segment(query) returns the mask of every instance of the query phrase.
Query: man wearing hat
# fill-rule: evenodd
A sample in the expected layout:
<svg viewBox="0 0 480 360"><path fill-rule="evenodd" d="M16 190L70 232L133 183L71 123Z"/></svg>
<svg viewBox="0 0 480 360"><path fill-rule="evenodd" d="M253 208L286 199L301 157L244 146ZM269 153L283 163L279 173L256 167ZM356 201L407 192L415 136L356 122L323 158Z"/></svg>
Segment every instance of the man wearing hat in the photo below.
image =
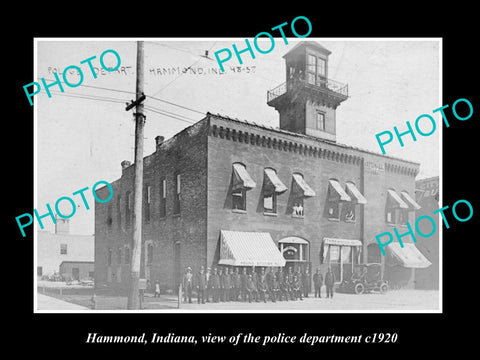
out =
<svg viewBox="0 0 480 360"><path fill-rule="evenodd" d="M236 266L235 270L234 272L232 267L231 269L232 275L231 274L232 279L232 283L233 287L232 292L233 290L233 294L232 296L234 301L238 301L239 299L240 292L241 286L241 282L240 275L238 266L237 268Z"/></svg>
<svg viewBox="0 0 480 360"><path fill-rule="evenodd" d="M220 278L217 273L217 269L218 268L214 267L213 272L210 276L210 287L212 294L212 302L217 303L219 300L220 280Z"/></svg>
<svg viewBox="0 0 480 360"><path fill-rule="evenodd" d="M241 290L242 300L245 301L247 300L247 282L248 278L247 269L246 267L243 267L243 271L240 277Z"/></svg>
<svg viewBox="0 0 480 360"><path fill-rule="evenodd" d="M197 294L198 304L202 303L203 305L205 302L205 298L206 280L206 276L204 273L204 268L205 267L201 266L199 271L196 276L195 282Z"/></svg>
<svg viewBox="0 0 480 360"><path fill-rule="evenodd" d="M211 292L210 280L211 272L210 266L206 268L205 277L205 286L206 284L205 295L206 299L205 300L206 302L210 302Z"/></svg>
<svg viewBox="0 0 480 360"><path fill-rule="evenodd" d="M192 298L193 280L193 276L191 267L187 267L183 279L184 298L184 302L187 302L187 298L189 303L192 303Z"/></svg>

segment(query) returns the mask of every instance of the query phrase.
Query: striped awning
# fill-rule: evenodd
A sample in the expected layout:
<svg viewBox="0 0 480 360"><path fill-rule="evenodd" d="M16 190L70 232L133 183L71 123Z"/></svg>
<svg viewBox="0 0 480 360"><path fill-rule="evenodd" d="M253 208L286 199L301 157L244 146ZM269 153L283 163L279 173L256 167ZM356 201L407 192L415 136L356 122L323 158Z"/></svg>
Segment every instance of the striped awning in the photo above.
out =
<svg viewBox="0 0 480 360"><path fill-rule="evenodd" d="M247 171L246 168L243 164L238 163L234 163L233 166L233 182L232 186L233 190L242 189L252 189L256 187L256 184L251 177Z"/></svg>
<svg viewBox="0 0 480 360"><path fill-rule="evenodd" d="M221 230L220 257L219 264L233 266L268 266L281 267L285 266L286 261L268 232L251 232L231 231Z"/></svg>
<svg viewBox="0 0 480 360"><path fill-rule="evenodd" d="M350 196L347 194L341 186L339 182L336 180L331 179L329 182L330 187L329 192L329 200L334 200L341 201L350 202L351 200Z"/></svg>
<svg viewBox="0 0 480 360"><path fill-rule="evenodd" d="M274 169L267 168L264 170L265 174L265 184L268 188L272 188L275 192L279 194L284 192L287 191L287 188L282 182L277 175Z"/></svg>
<svg viewBox="0 0 480 360"><path fill-rule="evenodd" d="M401 208L408 209L409 207L393 189L388 189L387 192L388 192L388 196L391 202L393 202L395 208Z"/></svg>
<svg viewBox="0 0 480 360"><path fill-rule="evenodd" d="M359 204L367 204L367 200L366 199L360 192L357 188L354 183L350 182L347 182L346 184L347 190L347 194L353 199L351 200Z"/></svg>
<svg viewBox="0 0 480 360"><path fill-rule="evenodd" d="M403 200L405 200L405 201L411 210L419 210L421 207L407 192L403 191L402 190L401 195Z"/></svg>
<svg viewBox="0 0 480 360"><path fill-rule="evenodd" d="M407 268L425 268L429 267L432 263L423 255L413 243L404 243L402 248L398 242L393 242L387 246L390 256L394 263L399 264Z"/></svg>
<svg viewBox="0 0 480 360"><path fill-rule="evenodd" d="M300 193L302 195L300 196L309 197L313 197L315 196L315 192L306 182L301 174L295 173L293 175L294 185L294 189L295 191Z"/></svg>

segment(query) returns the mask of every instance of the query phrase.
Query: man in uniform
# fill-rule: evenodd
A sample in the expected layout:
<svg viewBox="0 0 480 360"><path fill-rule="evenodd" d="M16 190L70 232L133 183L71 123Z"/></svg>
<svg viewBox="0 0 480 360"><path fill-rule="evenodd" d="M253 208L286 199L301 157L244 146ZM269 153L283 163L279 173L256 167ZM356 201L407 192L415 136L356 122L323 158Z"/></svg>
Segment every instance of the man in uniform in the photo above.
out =
<svg viewBox="0 0 480 360"><path fill-rule="evenodd" d="M238 301L241 288L241 282L240 275L238 266L237 268L236 266L235 270L234 272L232 267L231 270L232 274L233 294L233 299L234 301Z"/></svg>
<svg viewBox="0 0 480 360"><path fill-rule="evenodd" d="M212 294L212 302L217 303L219 300L220 282L220 278L218 274L217 273L217 269L218 268L214 267L213 272L210 276L210 287Z"/></svg>
<svg viewBox="0 0 480 360"><path fill-rule="evenodd" d="M302 274L301 280L302 284L303 297L308 298L308 294L310 293L311 289L311 282L309 270L308 266L307 266Z"/></svg>
<svg viewBox="0 0 480 360"><path fill-rule="evenodd" d="M273 291L274 289L273 282L274 284L275 277L271 270L270 266L268 269L268 271L266 274L266 278L267 290L269 294L269 297L272 302L275 302L275 295Z"/></svg>
<svg viewBox="0 0 480 360"><path fill-rule="evenodd" d="M193 280L193 276L191 267L187 267L185 273L183 277L183 284L184 298L184 302L187 302L187 298L189 303L192 303L192 298Z"/></svg>
<svg viewBox="0 0 480 360"><path fill-rule="evenodd" d="M223 271L221 267L219 268L218 269L219 284L218 293L218 297L219 301L223 302L226 300L224 299L225 293L224 280Z"/></svg>
<svg viewBox="0 0 480 360"><path fill-rule="evenodd" d="M248 298L249 303L251 303L252 297L253 296L255 297L255 301L259 303L257 289L255 283L253 279L253 275L251 274L249 274L247 278L246 285L246 291Z"/></svg>
<svg viewBox="0 0 480 360"><path fill-rule="evenodd" d="M286 294L285 290L284 281L285 276L284 275L282 266L281 268L280 266L276 274L275 275L279 288L279 300L282 301L282 297Z"/></svg>
<svg viewBox="0 0 480 360"><path fill-rule="evenodd" d="M195 283L197 294L198 303L200 304L200 303L204 304L205 302L205 298L206 280L206 276L204 272L204 268L205 267L201 266L199 271L196 276Z"/></svg>
<svg viewBox="0 0 480 360"><path fill-rule="evenodd" d="M295 294L295 292L293 290L294 274L293 271L293 267L289 267L285 282L288 284L288 292L291 300L295 300L294 296Z"/></svg>
<svg viewBox="0 0 480 360"><path fill-rule="evenodd" d="M211 290L210 281L211 271L210 267L207 267L205 275L206 291L205 289L206 302L210 302Z"/></svg>
<svg viewBox="0 0 480 360"><path fill-rule="evenodd" d="M328 297L333 298L333 291L334 293L333 286L334 288L335 277L332 271L331 272L331 267L329 267L327 272L325 276L326 296L328 299Z"/></svg>
<svg viewBox="0 0 480 360"><path fill-rule="evenodd" d="M296 273L293 278L292 288L293 292L294 299L297 300L298 298L301 300L303 300L302 295L302 284L300 278Z"/></svg>
<svg viewBox="0 0 480 360"><path fill-rule="evenodd" d="M314 289L316 298L318 294L318 297L321 298L321 288L323 284L323 277L321 273L320 272L319 268L317 268L316 272L313 276Z"/></svg>
<svg viewBox="0 0 480 360"><path fill-rule="evenodd" d="M229 302L231 299L231 276L228 267L224 270L222 281L223 285L223 295L224 301Z"/></svg>
<svg viewBox="0 0 480 360"><path fill-rule="evenodd" d="M257 288L257 289L259 296L263 299L264 303L266 303L266 299L267 287L266 281L265 268L262 268L260 274L258 275Z"/></svg>
<svg viewBox="0 0 480 360"><path fill-rule="evenodd" d="M246 267L243 267L243 272L240 276L242 298L243 302L247 300L247 282L248 278L247 269Z"/></svg>

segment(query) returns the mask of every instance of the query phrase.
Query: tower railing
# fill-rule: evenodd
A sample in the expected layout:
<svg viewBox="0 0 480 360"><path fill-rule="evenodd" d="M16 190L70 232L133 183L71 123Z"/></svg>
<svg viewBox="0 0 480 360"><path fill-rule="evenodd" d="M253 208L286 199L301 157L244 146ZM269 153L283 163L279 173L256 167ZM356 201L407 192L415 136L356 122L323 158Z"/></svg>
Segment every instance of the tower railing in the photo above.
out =
<svg viewBox="0 0 480 360"><path fill-rule="evenodd" d="M294 87L299 84L306 87L311 87L311 88L336 94L338 96L346 98L348 97L348 84L341 83L332 79L324 79L316 78L316 85L306 81L302 78L298 78L296 79L292 79L279 85L271 90L267 92L267 103L282 95L286 93L290 89Z"/></svg>

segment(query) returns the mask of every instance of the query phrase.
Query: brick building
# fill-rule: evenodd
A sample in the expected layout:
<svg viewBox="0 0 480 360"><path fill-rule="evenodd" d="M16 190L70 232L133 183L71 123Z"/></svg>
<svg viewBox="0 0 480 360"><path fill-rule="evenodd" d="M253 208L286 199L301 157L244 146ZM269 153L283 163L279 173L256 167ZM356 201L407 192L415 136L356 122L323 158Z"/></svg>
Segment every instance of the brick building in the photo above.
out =
<svg viewBox="0 0 480 360"><path fill-rule="evenodd" d="M267 103L280 113L279 129L209 113L203 119L167 140L160 136L156 136L156 151L144 159L144 192L141 276L149 279L151 284L158 280L163 288L175 288L186 266L192 266L195 272L201 266L231 265L236 266L285 266L320 268L323 273L331 265L338 281L350 277L353 263L378 262L385 266L386 257L382 257L374 236L415 220L415 179L420 164L378 154L336 142L336 109L348 96L348 86L328 79L328 50L316 43L302 42L285 55L287 82L267 93ZM96 287L104 283L126 289L128 282L133 224L133 165L124 160L121 178L111 183L115 196L109 203L95 203L95 265ZM403 239L412 253L419 253L409 237ZM416 266L403 259L405 267ZM96 190L102 197L105 188ZM396 257L403 258L400 251Z"/></svg>
<svg viewBox="0 0 480 360"><path fill-rule="evenodd" d="M426 269L419 269L415 271L415 288L422 289L439 289L439 263L440 255L439 232L443 225L439 221L439 213L433 214L434 211L439 209L439 176L416 180L416 201L422 207L416 213L417 219L422 216L426 215L432 217L435 223L435 227L439 231L435 231L433 235L427 238L422 238L418 240L416 244L421 253L433 264ZM423 222L419 222L419 228L421 232L425 234L431 232L431 225Z"/></svg>

